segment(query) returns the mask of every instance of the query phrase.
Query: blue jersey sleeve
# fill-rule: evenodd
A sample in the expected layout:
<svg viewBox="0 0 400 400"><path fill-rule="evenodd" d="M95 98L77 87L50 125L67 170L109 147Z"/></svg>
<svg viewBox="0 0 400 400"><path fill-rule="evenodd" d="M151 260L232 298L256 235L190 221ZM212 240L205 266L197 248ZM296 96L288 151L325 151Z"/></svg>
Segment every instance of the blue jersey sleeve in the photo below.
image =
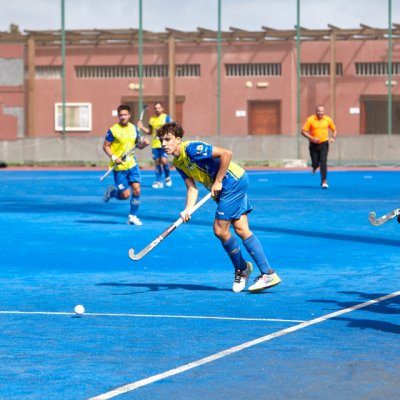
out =
<svg viewBox="0 0 400 400"><path fill-rule="evenodd" d="M107 142L112 142L114 141L114 137L111 131L111 130L110 128L107 132L106 137L105 135L105 140L109 141Z"/></svg>
<svg viewBox="0 0 400 400"><path fill-rule="evenodd" d="M171 116L167 115L166 118L165 122L168 123L172 122L172 120Z"/></svg>
<svg viewBox="0 0 400 400"><path fill-rule="evenodd" d="M212 145L202 142L191 142L186 148L186 152L190 160L193 161L203 160L212 158Z"/></svg>

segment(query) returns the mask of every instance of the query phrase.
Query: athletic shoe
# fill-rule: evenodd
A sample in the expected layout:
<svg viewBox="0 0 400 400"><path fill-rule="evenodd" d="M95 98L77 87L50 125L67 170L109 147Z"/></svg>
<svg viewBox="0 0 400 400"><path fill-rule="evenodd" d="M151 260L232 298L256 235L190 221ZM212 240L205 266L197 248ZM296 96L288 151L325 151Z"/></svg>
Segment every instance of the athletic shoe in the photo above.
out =
<svg viewBox="0 0 400 400"><path fill-rule="evenodd" d="M277 285L281 282L281 280L278 275L274 272L273 274L263 274L257 277L253 285L249 287L249 291L254 293L255 292L259 292Z"/></svg>
<svg viewBox="0 0 400 400"><path fill-rule="evenodd" d="M111 198L111 193L116 189L112 186L113 185L109 186L103 196L103 201L107 203Z"/></svg>
<svg viewBox="0 0 400 400"><path fill-rule="evenodd" d="M161 182L155 182L152 184L152 188L157 189L162 189L163 187L163 183Z"/></svg>
<svg viewBox="0 0 400 400"><path fill-rule="evenodd" d="M252 271L252 266L251 262L246 262L246 269L244 270L236 269L235 272L234 280L232 288L233 292L237 293L243 291L245 288L249 278Z"/></svg>
<svg viewBox="0 0 400 400"><path fill-rule="evenodd" d="M328 189L329 187L330 186L326 183L328 182L323 182L321 185L323 189Z"/></svg>
<svg viewBox="0 0 400 400"><path fill-rule="evenodd" d="M170 177L169 177L165 179L165 184L167 187L171 187L172 185L172 181Z"/></svg>
<svg viewBox="0 0 400 400"><path fill-rule="evenodd" d="M130 225L135 225L139 226L143 225L142 221L135 215L133 215L129 214L127 223Z"/></svg>

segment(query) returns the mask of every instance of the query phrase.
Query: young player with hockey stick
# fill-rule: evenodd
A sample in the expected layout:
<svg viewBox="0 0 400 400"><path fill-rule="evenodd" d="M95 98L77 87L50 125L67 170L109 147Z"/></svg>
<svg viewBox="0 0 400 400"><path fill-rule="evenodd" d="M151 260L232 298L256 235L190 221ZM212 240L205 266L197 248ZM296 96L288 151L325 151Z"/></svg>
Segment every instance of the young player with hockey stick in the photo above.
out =
<svg viewBox="0 0 400 400"><path fill-rule="evenodd" d="M157 130L166 123L172 122L172 117L164 112L163 104L157 100L154 104L154 115L150 117L148 127L144 126L141 120L138 123L138 128L147 134L152 135L151 147L152 145L152 155L155 166L155 175L156 179L152 186L155 189L161 189L165 186L162 181L162 176L164 172L165 184L168 188L172 186L172 182L170 174L170 169L168 157L163 150L159 139L157 135Z"/></svg>
<svg viewBox="0 0 400 400"><path fill-rule="evenodd" d="M123 160L123 155L126 154L126 149L133 149L136 147L143 150L150 142L146 139L142 138L139 131L136 126L129 122L131 115L130 106L121 104L118 108L118 117L119 121L108 130L104 141L103 148L104 152L110 157L110 169L114 169L113 173L116 187L110 186L103 196L103 200L107 202L112 198L123 200L130 198L130 210L127 223L131 225L142 225L141 220L136 216L140 205L140 192L141 176L138 164L133 151Z"/></svg>
<svg viewBox="0 0 400 400"><path fill-rule="evenodd" d="M183 177L187 190L186 205L180 216L185 223L190 220L191 211L196 203L198 192L196 181L204 185L211 193L217 204L217 208L214 221L214 234L221 242L224 249L230 258L235 269L234 280L232 288L233 292L240 292L245 289L247 282L252 271L252 263L244 260L239 244L235 236L231 234L229 229L232 224L236 234L241 238L244 246L255 262L261 273L249 288L249 292L258 292L279 284L281 280L268 263L262 246L255 234L249 229L248 214L253 210L247 197L248 177L245 171L231 160L233 154L230 150L213 146L204 142L196 141L182 141L184 134L182 127L174 121L163 126L157 131L166 154L174 156L173 163L177 171Z"/></svg>

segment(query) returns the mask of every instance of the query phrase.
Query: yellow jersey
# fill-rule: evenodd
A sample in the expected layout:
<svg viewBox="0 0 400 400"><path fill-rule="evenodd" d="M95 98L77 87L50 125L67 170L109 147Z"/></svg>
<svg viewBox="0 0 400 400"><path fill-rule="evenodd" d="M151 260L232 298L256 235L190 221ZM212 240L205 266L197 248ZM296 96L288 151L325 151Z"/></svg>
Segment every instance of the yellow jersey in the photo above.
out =
<svg viewBox="0 0 400 400"><path fill-rule="evenodd" d="M139 132L135 125L129 122L126 126L123 126L118 123L114 124L108 131L105 139L111 143L111 150L113 154L120 158L125 154L135 147L140 138ZM137 162L133 150L130 155L120 164L116 166L115 171L127 170L136 166ZM112 160L110 160L110 169L115 165Z"/></svg>
<svg viewBox="0 0 400 400"><path fill-rule="evenodd" d="M160 148L162 147L161 142L158 137L157 134L158 129L160 128L166 123L172 122L172 120L170 116L164 113L163 113L158 116L152 116L149 120L149 125L151 129L152 141L152 148Z"/></svg>

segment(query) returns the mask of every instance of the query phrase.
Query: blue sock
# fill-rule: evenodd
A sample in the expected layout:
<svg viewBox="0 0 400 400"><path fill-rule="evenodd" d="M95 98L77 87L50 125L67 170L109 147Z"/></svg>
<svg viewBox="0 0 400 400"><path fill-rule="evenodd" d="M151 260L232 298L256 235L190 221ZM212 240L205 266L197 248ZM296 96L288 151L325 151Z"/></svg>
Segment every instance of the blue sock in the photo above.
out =
<svg viewBox="0 0 400 400"><path fill-rule="evenodd" d="M162 169L161 165L156 165L155 168L156 181L159 182L161 182Z"/></svg>
<svg viewBox="0 0 400 400"><path fill-rule="evenodd" d="M268 274L274 273L268 262L262 246L257 237L253 233L250 237L243 241L244 246L255 262L259 269L262 274Z"/></svg>
<svg viewBox="0 0 400 400"><path fill-rule="evenodd" d="M140 204L140 198L141 197L132 195L130 199L130 214L133 215L137 215L137 211L138 211Z"/></svg>
<svg viewBox="0 0 400 400"><path fill-rule="evenodd" d="M170 167L168 163L163 166L165 177L166 179L170 177Z"/></svg>
<svg viewBox="0 0 400 400"><path fill-rule="evenodd" d="M222 243L222 245L224 249L227 253L231 260L233 264L235 269L245 270L246 268L246 264L242 256L241 250L239 245L235 237L236 236L231 236L227 241Z"/></svg>

